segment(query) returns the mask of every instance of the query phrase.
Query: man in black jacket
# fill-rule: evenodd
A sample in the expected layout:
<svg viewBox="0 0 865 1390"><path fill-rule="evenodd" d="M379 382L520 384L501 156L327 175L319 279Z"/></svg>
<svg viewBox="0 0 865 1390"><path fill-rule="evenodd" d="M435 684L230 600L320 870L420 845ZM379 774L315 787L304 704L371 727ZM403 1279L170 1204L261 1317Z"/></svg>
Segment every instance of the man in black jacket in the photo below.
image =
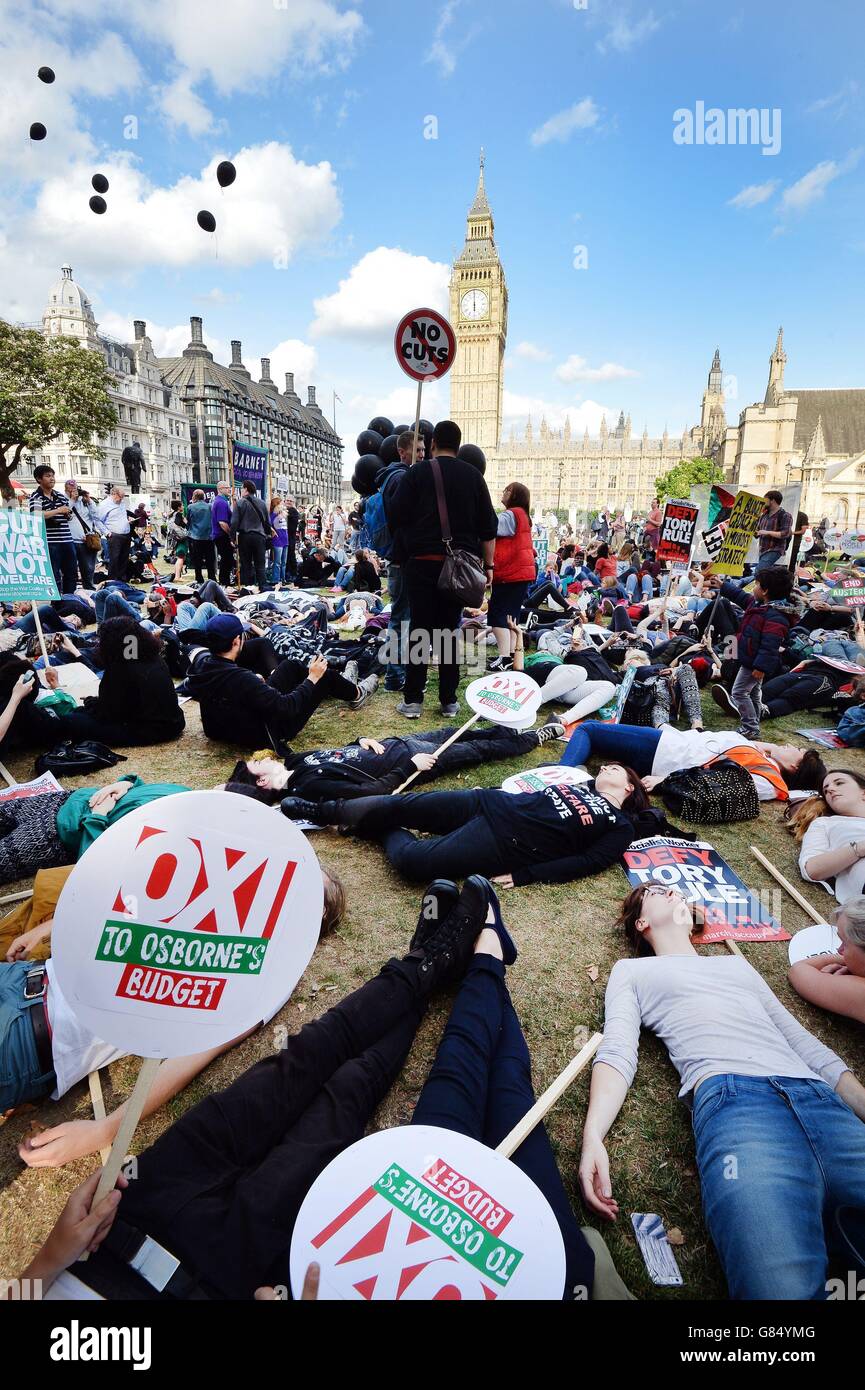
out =
<svg viewBox="0 0 865 1390"><path fill-rule="evenodd" d="M243 623L235 614L220 613L209 620L204 631L207 648L194 655L186 683L189 694L199 702L203 729L206 737L249 748L278 747L285 741L295 737L324 699L330 696L359 707L375 687L375 676L358 683L330 668L325 657L316 654L307 665L289 658L279 663L268 680L236 664L244 641Z"/></svg>
<svg viewBox="0 0 865 1390"><path fill-rule="evenodd" d="M439 695L442 712L450 717L458 713L456 695L460 670L456 660L456 635L462 615L462 604L437 587L445 555L432 463L425 459L407 470L388 508L388 521L398 540L400 553L408 557L403 569L409 597L411 633L403 701L396 709L407 718L418 718L421 712L431 649L439 654ZM497 519L483 476L474 466L457 457L462 432L454 421L438 422L432 439L432 454L440 466L453 548L470 550L483 559L489 583L492 578Z"/></svg>

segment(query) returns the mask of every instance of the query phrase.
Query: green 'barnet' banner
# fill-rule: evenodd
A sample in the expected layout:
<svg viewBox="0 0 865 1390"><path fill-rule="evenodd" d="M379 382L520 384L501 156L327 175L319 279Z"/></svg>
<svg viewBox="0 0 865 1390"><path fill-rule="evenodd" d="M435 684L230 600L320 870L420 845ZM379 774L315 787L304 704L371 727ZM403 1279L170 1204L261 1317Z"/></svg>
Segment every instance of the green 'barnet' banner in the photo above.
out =
<svg viewBox="0 0 865 1390"><path fill-rule="evenodd" d="M53 573L48 546L44 519L41 514L2 508L0 512L0 602L24 601L47 602L60 597Z"/></svg>

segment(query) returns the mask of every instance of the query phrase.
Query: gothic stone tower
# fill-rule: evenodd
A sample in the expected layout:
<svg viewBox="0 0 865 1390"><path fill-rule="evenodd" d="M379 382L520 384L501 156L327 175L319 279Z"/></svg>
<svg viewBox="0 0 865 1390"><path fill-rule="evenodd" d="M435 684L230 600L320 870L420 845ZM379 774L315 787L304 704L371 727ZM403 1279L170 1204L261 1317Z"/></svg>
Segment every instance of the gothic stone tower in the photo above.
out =
<svg viewBox="0 0 865 1390"><path fill-rule="evenodd" d="M722 446L726 431L725 400L723 390L723 376L718 348L716 348L705 391L702 400L701 427L702 434L701 449L704 456L708 457Z"/></svg>
<svg viewBox="0 0 865 1390"><path fill-rule="evenodd" d="M454 263L450 284L450 319L457 337L457 356L450 374L450 415L461 427L465 441L475 443L485 450L496 450L501 436L503 383L503 361L506 341L508 297L504 273L494 241L494 223L484 184L484 156L482 150L477 191L468 215L464 248Z"/></svg>

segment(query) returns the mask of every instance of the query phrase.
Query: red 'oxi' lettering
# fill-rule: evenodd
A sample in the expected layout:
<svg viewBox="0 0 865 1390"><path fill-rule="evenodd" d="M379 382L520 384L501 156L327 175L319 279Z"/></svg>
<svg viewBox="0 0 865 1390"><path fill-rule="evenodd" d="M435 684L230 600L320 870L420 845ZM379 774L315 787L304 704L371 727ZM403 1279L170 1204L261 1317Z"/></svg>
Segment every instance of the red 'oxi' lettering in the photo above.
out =
<svg viewBox="0 0 865 1390"><path fill-rule="evenodd" d="M128 964L123 971L115 993L119 997L176 1007L210 1010L217 1009L225 984L225 979L178 973Z"/></svg>

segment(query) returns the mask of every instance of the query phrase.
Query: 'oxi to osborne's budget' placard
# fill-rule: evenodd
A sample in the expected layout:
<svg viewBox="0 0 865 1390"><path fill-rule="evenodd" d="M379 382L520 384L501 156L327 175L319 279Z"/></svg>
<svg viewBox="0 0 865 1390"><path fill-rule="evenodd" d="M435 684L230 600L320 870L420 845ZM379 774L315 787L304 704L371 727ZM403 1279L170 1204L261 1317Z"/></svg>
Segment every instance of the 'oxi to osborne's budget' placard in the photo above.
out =
<svg viewBox="0 0 865 1390"><path fill-rule="evenodd" d="M502 790L512 794L542 791L551 786L573 785L592 780L591 775L584 768L575 768L560 764L534 767L509 776L502 784Z"/></svg>
<svg viewBox="0 0 865 1390"><path fill-rule="evenodd" d="M314 850L296 827L255 801L220 790L172 795L133 812L109 829L86 852L66 882L56 910L52 938L53 965L60 986L80 1023L97 1037L143 1057L172 1057L200 1051L229 1040L271 1015L284 1002L307 965L318 939L323 903L322 875Z"/></svg>
<svg viewBox="0 0 865 1390"><path fill-rule="evenodd" d="M529 676L521 672L490 673L472 682L465 691L465 700L470 708L490 721L507 727L518 728L529 727L534 721L540 706L541 692L539 685Z"/></svg>
<svg viewBox="0 0 865 1390"><path fill-rule="evenodd" d="M398 1301L529 1299L561 1300L566 1269L563 1243L557 1220L541 1191L514 1163L477 1141L450 1130L421 1125L382 1130L355 1143L331 1162L310 1189L298 1215L292 1240L290 1266L292 1290L298 1298L308 1265L316 1260L321 1266L320 1299Z"/></svg>

